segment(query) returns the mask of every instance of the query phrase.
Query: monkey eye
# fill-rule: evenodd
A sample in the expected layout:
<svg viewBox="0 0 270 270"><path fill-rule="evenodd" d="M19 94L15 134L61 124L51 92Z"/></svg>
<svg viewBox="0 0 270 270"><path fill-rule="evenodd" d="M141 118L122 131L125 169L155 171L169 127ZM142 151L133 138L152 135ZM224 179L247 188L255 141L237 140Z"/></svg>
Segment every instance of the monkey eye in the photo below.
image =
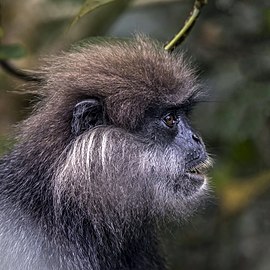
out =
<svg viewBox="0 0 270 270"><path fill-rule="evenodd" d="M171 114L166 115L163 120L167 127L168 126L170 128L171 128L175 127L178 122L177 116L173 113L169 113Z"/></svg>

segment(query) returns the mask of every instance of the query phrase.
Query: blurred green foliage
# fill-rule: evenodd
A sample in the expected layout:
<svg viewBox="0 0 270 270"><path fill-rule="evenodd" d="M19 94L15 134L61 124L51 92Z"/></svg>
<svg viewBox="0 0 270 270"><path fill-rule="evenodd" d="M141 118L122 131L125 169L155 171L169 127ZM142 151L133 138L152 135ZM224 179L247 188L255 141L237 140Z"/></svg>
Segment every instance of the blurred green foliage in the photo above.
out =
<svg viewBox="0 0 270 270"><path fill-rule="evenodd" d="M5 136L0 136L0 155L2 155L10 149L11 149L11 148L14 143L14 141L9 138Z"/></svg>
<svg viewBox="0 0 270 270"><path fill-rule="evenodd" d="M0 60L2 60L15 59L24 57L26 55L26 51L21 45L15 44L8 45L0 44Z"/></svg>
<svg viewBox="0 0 270 270"><path fill-rule="evenodd" d="M72 26L78 22L82 17L98 8L99 8L115 1L116 0L98 0L92 1L94 0L86 0L81 7L80 11L79 12L74 19L71 25ZM127 4L131 1L125 0L126 4Z"/></svg>

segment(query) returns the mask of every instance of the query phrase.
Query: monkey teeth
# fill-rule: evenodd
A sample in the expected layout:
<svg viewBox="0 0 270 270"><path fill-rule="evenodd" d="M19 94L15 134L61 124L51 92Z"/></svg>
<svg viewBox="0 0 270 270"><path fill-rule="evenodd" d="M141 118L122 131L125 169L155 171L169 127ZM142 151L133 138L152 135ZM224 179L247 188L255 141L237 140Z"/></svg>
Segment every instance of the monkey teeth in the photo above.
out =
<svg viewBox="0 0 270 270"><path fill-rule="evenodd" d="M207 160L201 163L194 167L188 169L187 172L187 173L191 174L195 174L200 175L206 174L206 173L208 169L212 164L212 161L209 159L207 159Z"/></svg>

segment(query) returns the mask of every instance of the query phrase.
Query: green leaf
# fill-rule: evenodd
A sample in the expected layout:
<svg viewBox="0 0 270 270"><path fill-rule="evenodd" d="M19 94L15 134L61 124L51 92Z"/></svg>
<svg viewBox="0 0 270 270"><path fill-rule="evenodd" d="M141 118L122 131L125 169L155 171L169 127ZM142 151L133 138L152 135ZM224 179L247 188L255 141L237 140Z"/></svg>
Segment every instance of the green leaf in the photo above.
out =
<svg viewBox="0 0 270 270"><path fill-rule="evenodd" d="M71 26L75 25L79 20L80 19L85 15L91 12L100 7L108 4L117 0L86 0L84 4L82 6L79 12L71 24Z"/></svg>
<svg viewBox="0 0 270 270"><path fill-rule="evenodd" d="M26 51L25 48L18 44L14 44L8 45L1 44L0 47L0 60L15 59L20 58L26 55Z"/></svg>

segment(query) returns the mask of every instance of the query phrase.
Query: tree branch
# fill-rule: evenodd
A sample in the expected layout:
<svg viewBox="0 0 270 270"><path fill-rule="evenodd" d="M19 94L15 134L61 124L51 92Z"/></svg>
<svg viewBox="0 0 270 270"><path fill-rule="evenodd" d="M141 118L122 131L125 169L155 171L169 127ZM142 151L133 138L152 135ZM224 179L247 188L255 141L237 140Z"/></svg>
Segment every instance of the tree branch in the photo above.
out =
<svg viewBox="0 0 270 270"><path fill-rule="evenodd" d="M193 27L196 21L200 14L202 7L207 4L207 0L195 0L195 2L192 10L189 17L186 21L183 27L175 36L172 40L165 44L164 49L169 52L171 52L179 45L183 42Z"/></svg>
<svg viewBox="0 0 270 270"><path fill-rule="evenodd" d="M12 75L20 79L25 81L40 82L43 80L38 73L36 73L33 71L28 71L19 69L14 66L7 61L3 60L0 60L0 65L3 69L4 70L11 75Z"/></svg>

